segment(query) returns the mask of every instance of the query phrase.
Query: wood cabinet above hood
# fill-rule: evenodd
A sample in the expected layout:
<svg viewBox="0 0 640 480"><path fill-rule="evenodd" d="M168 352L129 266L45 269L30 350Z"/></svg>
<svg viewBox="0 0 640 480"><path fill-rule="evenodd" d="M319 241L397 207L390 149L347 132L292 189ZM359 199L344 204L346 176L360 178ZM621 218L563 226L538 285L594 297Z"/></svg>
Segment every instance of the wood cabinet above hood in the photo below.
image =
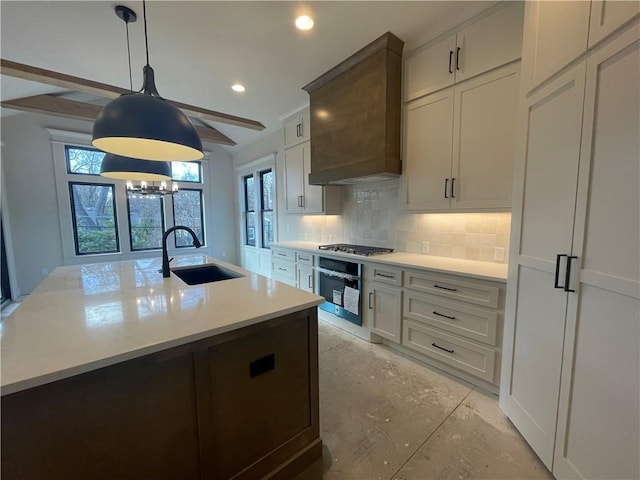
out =
<svg viewBox="0 0 640 480"><path fill-rule="evenodd" d="M303 88L310 94L311 129L311 171L308 182L315 185L348 184L392 178L401 175L400 141L402 53L404 42L388 31L383 35Z"/></svg>

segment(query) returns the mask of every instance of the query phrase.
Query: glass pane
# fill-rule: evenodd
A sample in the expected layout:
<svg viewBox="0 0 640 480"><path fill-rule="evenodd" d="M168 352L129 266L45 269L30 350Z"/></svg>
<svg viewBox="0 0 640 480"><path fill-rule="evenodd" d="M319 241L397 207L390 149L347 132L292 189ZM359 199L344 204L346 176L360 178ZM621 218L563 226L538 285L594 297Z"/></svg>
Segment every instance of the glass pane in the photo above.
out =
<svg viewBox="0 0 640 480"><path fill-rule="evenodd" d="M244 178L245 184L245 194L246 204L245 209L251 211L255 210L255 184L253 176L248 176Z"/></svg>
<svg viewBox="0 0 640 480"><path fill-rule="evenodd" d="M174 161L169 163L171 163L172 175L172 179L176 181L198 182L199 184L201 181L201 166L200 162L178 162Z"/></svg>
<svg viewBox="0 0 640 480"><path fill-rule="evenodd" d="M137 250L158 249L162 248L162 237L164 230L162 199L161 197L151 196L128 195L128 204L129 218L131 241L131 250Z"/></svg>
<svg viewBox="0 0 640 480"><path fill-rule="evenodd" d="M200 190L189 190L183 189L173 195L174 219L174 224L179 225L186 226L192 229L196 234L201 243L204 245L203 225L202 196ZM175 231L176 247L188 247L193 246L193 240L190 234L182 230Z"/></svg>
<svg viewBox="0 0 640 480"><path fill-rule="evenodd" d="M262 236L263 234L262 247L265 248L269 248L274 239L274 218L273 211L262 212Z"/></svg>
<svg viewBox="0 0 640 480"><path fill-rule="evenodd" d="M105 153L101 151L90 149L67 147L66 146L67 168L68 173L77 174L82 174L99 175L101 166Z"/></svg>
<svg viewBox="0 0 640 480"><path fill-rule="evenodd" d="M261 172L260 176L261 176L262 203L262 210L273 210L273 204L274 176L273 171L269 170L270 171Z"/></svg>
<svg viewBox="0 0 640 480"><path fill-rule="evenodd" d="M246 245L256 246L256 235L255 216L255 212L246 212L246 241L245 239Z"/></svg>
<svg viewBox="0 0 640 480"><path fill-rule="evenodd" d="M71 197L75 239L76 243L76 253L80 255L85 254L115 252L119 251L116 223L113 185L77 184L71 182Z"/></svg>

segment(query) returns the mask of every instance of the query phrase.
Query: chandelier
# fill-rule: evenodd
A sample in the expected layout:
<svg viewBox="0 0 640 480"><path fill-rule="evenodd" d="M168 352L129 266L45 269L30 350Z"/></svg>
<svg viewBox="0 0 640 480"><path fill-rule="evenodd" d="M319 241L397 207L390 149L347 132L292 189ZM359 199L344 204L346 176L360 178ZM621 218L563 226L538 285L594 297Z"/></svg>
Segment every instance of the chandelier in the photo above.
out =
<svg viewBox="0 0 640 480"><path fill-rule="evenodd" d="M130 180L126 182L126 190L128 195L134 198L154 198L166 195L172 195L179 191L178 184L173 181L171 185L171 188L169 188L166 181L156 182L141 181L139 184L135 184Z"/></svg>

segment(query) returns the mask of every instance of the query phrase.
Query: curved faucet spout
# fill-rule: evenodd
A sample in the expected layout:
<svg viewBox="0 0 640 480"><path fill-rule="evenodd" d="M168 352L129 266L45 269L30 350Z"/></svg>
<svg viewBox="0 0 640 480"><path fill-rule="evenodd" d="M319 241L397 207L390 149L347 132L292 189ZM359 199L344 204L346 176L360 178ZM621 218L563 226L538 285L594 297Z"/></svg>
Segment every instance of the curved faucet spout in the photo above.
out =
<svg viewBox="0 0 640 480"><path fill-rule="evenodd" d="M164 278L170 277L169 261L167 249L167 238L171 232L178 230L183 230L188 232L192 236L193 240L193 244L196 248L200 248L202 245L194 231L188 227L179 225L177 225L166 230L163 235L162 240L162 274Z"/></svg>

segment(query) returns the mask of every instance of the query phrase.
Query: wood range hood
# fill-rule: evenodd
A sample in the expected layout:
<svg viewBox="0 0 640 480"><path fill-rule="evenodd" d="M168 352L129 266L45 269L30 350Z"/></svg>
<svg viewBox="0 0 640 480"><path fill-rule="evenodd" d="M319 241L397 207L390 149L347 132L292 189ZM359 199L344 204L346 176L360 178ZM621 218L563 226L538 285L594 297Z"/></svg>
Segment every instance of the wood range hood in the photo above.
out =
<svg viewBox="0 0 640 480"><path fill-rule="evenodd" d="M382 180L398 177L401 173L400 142L402 53L404 42L391 33L387 32L303 88L310 94L311 136L311 166L308 183L315 185L350 184Z"/></svg>

